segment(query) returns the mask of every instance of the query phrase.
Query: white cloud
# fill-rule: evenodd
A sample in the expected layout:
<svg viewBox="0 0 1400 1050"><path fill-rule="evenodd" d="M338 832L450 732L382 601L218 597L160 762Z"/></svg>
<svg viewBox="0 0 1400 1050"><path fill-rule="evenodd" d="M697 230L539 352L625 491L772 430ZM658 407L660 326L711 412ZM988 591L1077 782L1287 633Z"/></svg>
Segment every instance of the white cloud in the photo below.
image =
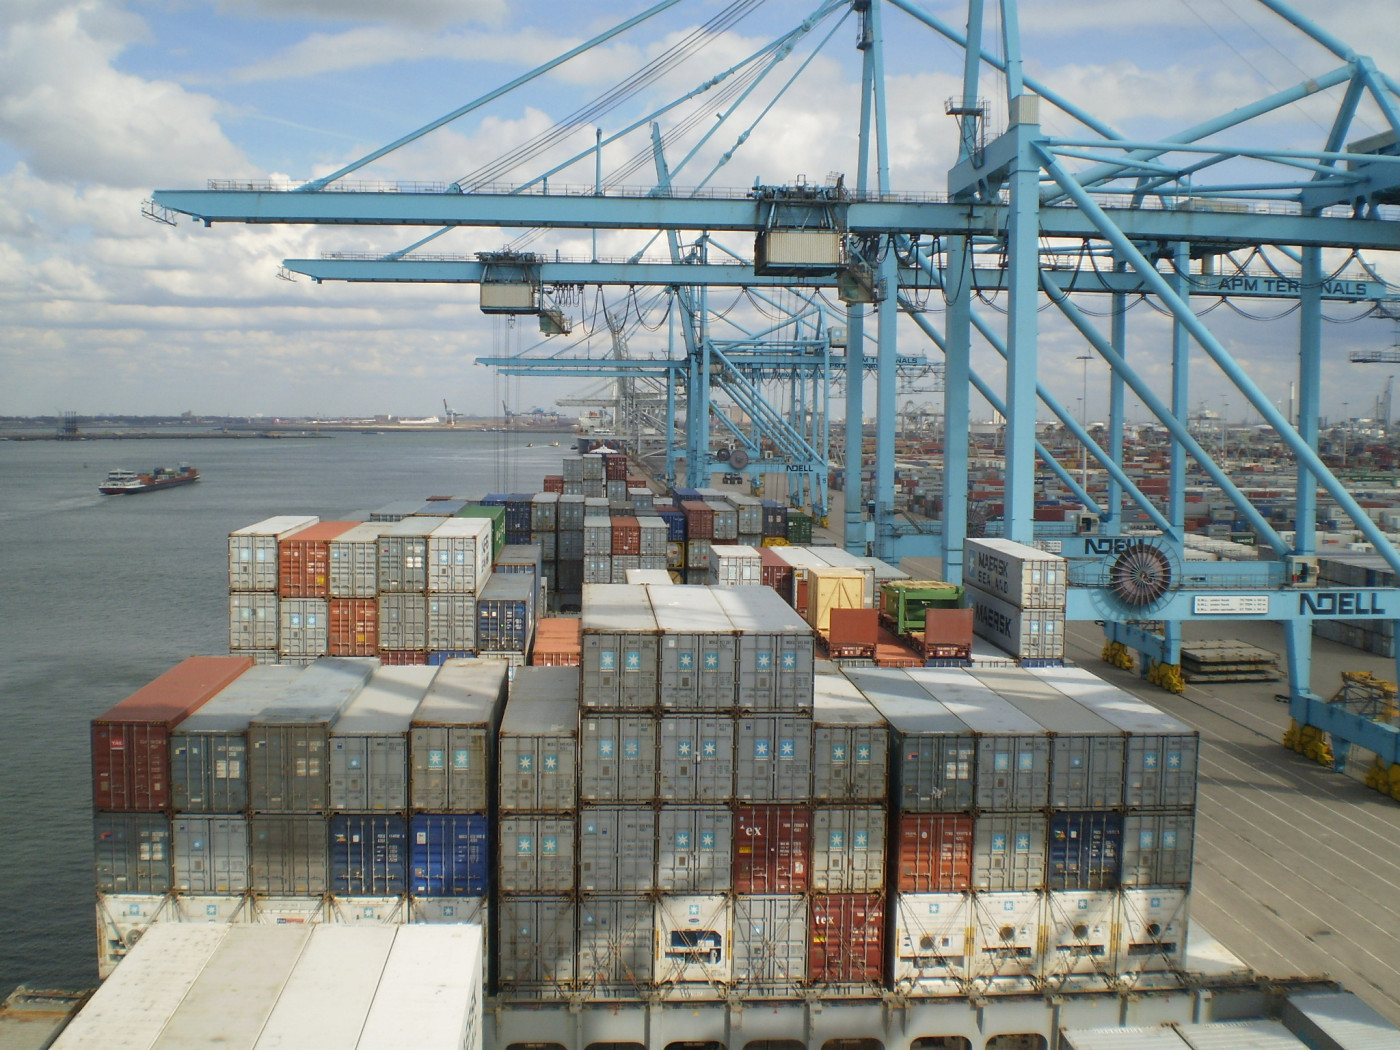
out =
<svg viewBox="0 0 1400 1050"><path fill-rule="evenodd" d="M294 19L317 19L329 21L401 23L430 28L465 22L498 23L510 10L504 0L358 0L216 0L215 6L219 11L263 18Z"/></svg>

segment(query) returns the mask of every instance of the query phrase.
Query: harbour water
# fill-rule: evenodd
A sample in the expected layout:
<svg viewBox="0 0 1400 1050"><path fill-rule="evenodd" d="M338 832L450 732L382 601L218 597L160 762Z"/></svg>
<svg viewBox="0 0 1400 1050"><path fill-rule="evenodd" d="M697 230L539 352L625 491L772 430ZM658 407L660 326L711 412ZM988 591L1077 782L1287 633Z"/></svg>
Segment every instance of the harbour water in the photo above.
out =
<svg viewBox="0 0 1400 1050"><path fill-rule="evenodd" d="M444 430L432 433L341 434L323 438L0 442L0 996L21 981L34 985L88 985L96 982L88 721L188 655L228 652L226 534L273 514L313 514L325 520L345 519L393 501L440 495L478 497L489 492L536 491L573 444L566 435L532 436L533 448L520 436ZM204 478L199 484L137 496L101 497L97 485L112 467L145 468L181 461L196 465Z"/></svg>

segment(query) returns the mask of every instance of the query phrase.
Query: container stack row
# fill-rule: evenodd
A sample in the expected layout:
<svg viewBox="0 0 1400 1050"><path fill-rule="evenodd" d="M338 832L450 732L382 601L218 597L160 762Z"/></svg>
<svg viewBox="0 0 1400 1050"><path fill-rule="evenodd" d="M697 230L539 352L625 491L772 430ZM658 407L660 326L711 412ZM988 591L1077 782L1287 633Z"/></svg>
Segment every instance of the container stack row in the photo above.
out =
<svg viewBox="0 0 1400 1050"><path fill-rule="evenodd" d="M1026 665L1058 663L1064 659L1067 565L1062 557L1006 539L966 539L964 551L964 582L968 606L973 610L975 633Z"/></svg>

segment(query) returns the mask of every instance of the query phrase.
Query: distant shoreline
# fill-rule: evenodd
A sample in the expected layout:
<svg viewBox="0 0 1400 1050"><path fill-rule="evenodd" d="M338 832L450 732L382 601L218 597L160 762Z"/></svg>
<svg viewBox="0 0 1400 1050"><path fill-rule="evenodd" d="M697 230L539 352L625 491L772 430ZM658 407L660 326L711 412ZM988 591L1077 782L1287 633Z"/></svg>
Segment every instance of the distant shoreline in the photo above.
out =
<svg viewBox="0 0 1400 1050"><path fill-rule="evenodd" d="M488 424L447 426L439 425L352 424L324 424L313 426L290 424L245 425L206 430L192 430L183 428L135 428L128 430L104 430L82 431L76 434L60 434L51 429L28 431L0 431L0 440L17 441L58 441L69 442L148 439L308 439L329 438L346 434L380 435L397 434L502 434L526 438L574 436L572 429L505 428Z"/></svg>

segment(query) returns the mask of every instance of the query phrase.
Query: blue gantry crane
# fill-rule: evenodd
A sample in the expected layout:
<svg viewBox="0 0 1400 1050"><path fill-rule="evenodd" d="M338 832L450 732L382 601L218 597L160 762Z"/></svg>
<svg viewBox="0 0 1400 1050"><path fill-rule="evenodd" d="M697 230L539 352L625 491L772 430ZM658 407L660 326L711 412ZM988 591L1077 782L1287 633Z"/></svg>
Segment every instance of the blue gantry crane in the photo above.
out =
<svg viewBox="0 0 1400 1050"><path fill-rule="evenodd" d="M404 184L352 183L347 179L394 150L494 103L588 49L636 30L681 2L667 0L327 176L300 185L215 180L207 189L157 191L147 213L202 221L417 227L430 232L397 252L284 261L285 269L320 280L475 283L484 311L539 315L545 332L566 328L554 295L566 288L659 289L669 332L664 353L607 361L548 348L493 362L518 372L655 377L665 385L668 428L684 413L687 480L712 469L712 390L741 405L756 428L731 427L729 437L751 462L795 473L826 471L825 400L838 365L845 364L845 543L884 557L939 553L948 579L960 580L968 518L970 403L974 390L1005 419L1004 513L992 526L1015 541L1051 543L1074 562L1069 618L1103 621L1108 639L1137 649L1146 663L1178 664L1183 622L1269 619L1285 625L1293 717L1400 761L1400 733L1325 702L1311 690L1311 623L1317 618L1400 620L1400 591L1376 588L1336 591L1317 587L1316 503L1325 492L1398 575L1400 555L1318 454L1324 303L1393 304L1396 294L1364 254L1400 250L1400 87L1373 62L1279 0L1254 0L1259 9L1330 56L1328 67L1185 128L1132 138L1024 70L1016 0L968 0L962 31L912 0L821 0L736 64L657 106L641 106L640 88L680 68L754 9L758 0L736 0L624 80L536 137L458 180ZM853 29L859 67L859 119L846 177L721 189L716 181L823 49L851 39ZM899 102L886 75L890 17L961 49L961 91L944 104L958 152L941 186L891 185L891 109ZM1191 353L1203 354L1297 462L1296 530L1285 540L1189 427ZM944 386L943 518L927 524L901 520L894 511L895 442L901 369L931 367L930 343L942 358ZM1296 421L1277 408L1192 303L1276 299L1298 306ZM1273 557L1249 565L1186 565L1183 553L1188 463L1225 494ZM1042 312L1050 311L1110 373L1107 438L1102 446L1055 394L1042 363ZM1164 502L1141 492L1123 466L1125 401L1130 391L1170 435L1169 490ZM1147 298L1170 318L1171 389L1164 393L1146 379L1144 339L1129 330L1130 303ZM1036 437L1041 413L1052 415L1110 478L1105 499L1097 501ZM1038 462L1089 510L1088 519L1052 531L1033 520ZM1330 123L1312 146L1272 146L1271 120L1306 99L1331 105ZM464 227L522 231L508 252L448 255L428 249L437 238ZM861 498L866 371L875 379L874 510ZM530 165L608 117L621 125L541 172ZM542 237L591 233L587 259L525 247ZM775 409L763 380L778 375L804 394ZM599 258L598 233L634 244L626 258ZM974 345L1005 361L999 375L974 370ZM561 178L592 165L592 186L561 185ZM1148 518L1152 535L1128 530L1125 509ZM1005 94L998 108L983 98L987 78ZM1356 138L1360 113L1383 131ZM821 483L799 491L816 505L826 500ZM1105 329L1084 301L1108 303ZM605 176L602 159L636 147ZM676 180L711 163L687 190ZM632 189L626 180L646 168L648 185ZM936 294L941 324L924 306ZM922 352L900 350L911 334ZM995 14L999 40L983 25Z"/></svg>

